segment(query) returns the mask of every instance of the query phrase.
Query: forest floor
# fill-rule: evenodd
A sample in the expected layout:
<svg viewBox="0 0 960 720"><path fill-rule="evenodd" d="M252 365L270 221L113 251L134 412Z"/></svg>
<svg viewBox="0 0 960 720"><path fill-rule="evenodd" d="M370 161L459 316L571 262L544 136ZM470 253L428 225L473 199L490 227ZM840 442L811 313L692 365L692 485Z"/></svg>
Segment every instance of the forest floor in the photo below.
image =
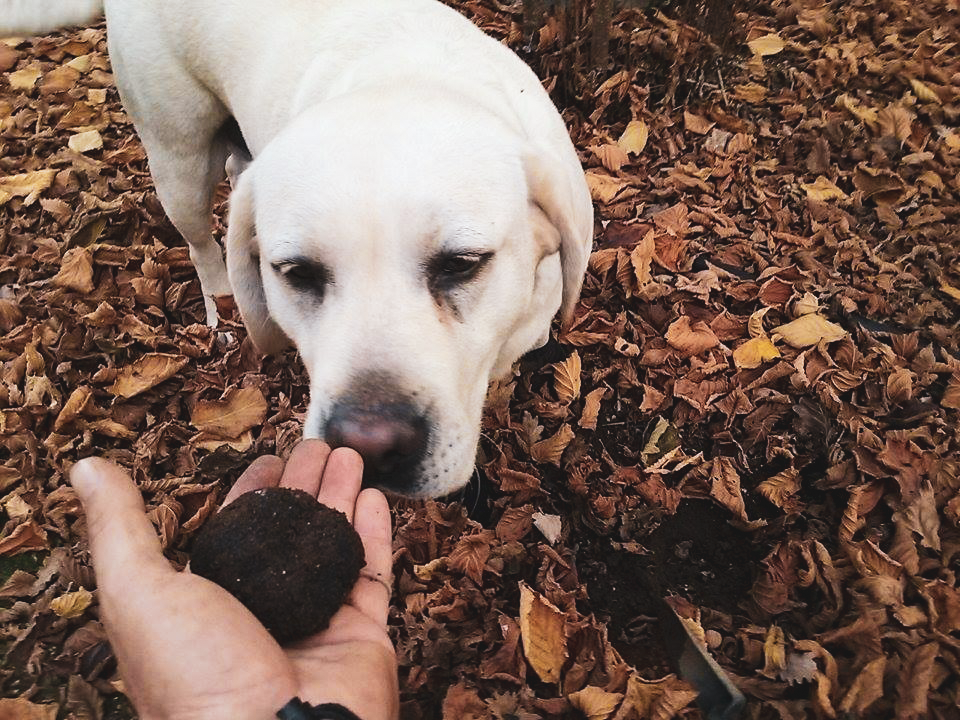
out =
<svg viewBox="0 0 960 720"><path fill-rule="evenodd" d="M583 162L598 212L595 248L573 326L490 392L474 487L459 500L395 503L395 588L389 625L399 654L403 718L694 718L722 710L728 680L747 698L743 718L956 718L960 695L960 411L960 129L960 11L955 0L742 3L700 31L658 12L622 11L614 17L609 66L588 72L583 49L555 18L524 48L519 4L468 0L453 5L529 59L560 106ZM231 307L222 311L237 340L223 348L203 324L203 304L185 245L162 214L138 139L117 101L102 27L0 44L0 653L0 716L15 718L131 718L101 624L81 512L64 474L79 457L102 454L132 470L172 562L185 564L194 535L242 469L259 453L288 451L300 436L308 385L298 356L257 357ZM204 424L211 407L229 407L248 420L230 429ZM701 679L676 663L679 647L694 648Z"/></svg>

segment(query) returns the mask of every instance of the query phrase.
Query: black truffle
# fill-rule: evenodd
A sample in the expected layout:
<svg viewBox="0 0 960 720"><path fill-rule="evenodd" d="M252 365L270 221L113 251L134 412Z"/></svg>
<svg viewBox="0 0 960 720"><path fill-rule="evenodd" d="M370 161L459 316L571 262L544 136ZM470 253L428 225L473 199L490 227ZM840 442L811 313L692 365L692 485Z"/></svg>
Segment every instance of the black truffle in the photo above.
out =
<svg viewBox="0 0 960 720"><path fill-rule="evenodd" d="M196 538L191 559L191 571L224 587L250 610L281 644L310 636L326 628L354 585L365 562L361 539L345 515L320 503L304 491L282 488L267 488L243 494L208 521Z"/></svg>

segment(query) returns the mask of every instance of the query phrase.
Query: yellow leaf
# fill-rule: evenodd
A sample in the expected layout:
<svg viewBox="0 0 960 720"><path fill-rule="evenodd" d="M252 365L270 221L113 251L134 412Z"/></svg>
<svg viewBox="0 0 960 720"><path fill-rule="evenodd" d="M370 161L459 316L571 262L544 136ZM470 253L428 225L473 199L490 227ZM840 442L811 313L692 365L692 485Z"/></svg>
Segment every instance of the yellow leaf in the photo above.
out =
<svg viewBox="0 0 960 720"><path fill-rule="evenodd" d="M531 666L543 682L558 683L560 679L562 668L567 658L566 637L566 619L564 614L547 600L533 590L526 583L520 582L520 612L519 623L524 653Z"/></svg>
<svg viewBox="0 0 960 720"><path fill-rule="evenodd" d="M227 391L223 399L212 401L198 401L191 413L191 423L200 430L209 438L220 438L225 439L236 438L246 431L262 423L266 416L268 406L262 391L254 386L245 388L232 388Z"/></svg>
<svg viewBox="0 0 960 720"><path fill-rule="evenodd" d="M941 282L940 290L950 296L956 300L960 300L960 289L957 288L945 282Z"/></svg>
<svg viewBox="0 0 960 720"><path fill-rule="evenodd" d="M761 673L768 678L775 678L786 667L786 659L785 638L783 630L779 627L774 625L768 629L764 644L764 655L765 665Z"/></svg>
<svg viewBox="0 0 960 720"><path fill-rule="evenodd" d="M914 92L914 93L921 102L930 103L942 104L940 97L927 85L924 82L910 77L909 81Z"/></svg>
<svg viewBox="0 0 960 720"><path fill-rule="evenodd" d="M91 603L93 598L92 593L84 588L80 590L63 594L50 602L50 608L59 616L66 619L78 617L84 613Z"/></svg>
<svg viewBox="0 0 960 720"><path fill-rule="evenodd" d="M837 187L834 183L824 176L818 176L814 183L810 184L801 184L801 186L806 192L809 199L820 201L826 201L836 199L843 200L847 200L847 195Z"/></svg>
<svg viewBox="0 0 960 720"><path fill-rule="evenodd" d="M801 348L813 346L822 341L831 342L845 338L848 333L840 326L828 320L820 314L812 313L803 316L784 325L778 327L773 330L774 337L780 336L786 343L795 348Z"/></svg>
<svg viewBox="0 0 960 720"><path fill-rule="evenodd" d="M587 720L607 720L617 708L624 697L623 693L615 693L607 692L595 686L587 686L581 690L568 695L568 699L573 707L580 711Z"/></svg>
<svg viewBox="0 0 960 720"><path fill-rule="evenodd" d="M530 454L532 458L538 462L548 462L558 466L563 452L575 435L575 434L568 424L563 424L556 434L549 438L534 443L530 449Z"/></svg>
<svg viewBox="0 0 960 720"><path fill-rule="evenodd" d="M648 130L647 126L643 120L632 120L627 126L623 133L617 141L617 143L623 150L629 154L638 154L642 152L648 140Z"/></svg>
<svg viewBox="0 0 960 720"><path fill-rule="evenodd" d="M780 353L767 336L753 338L734 349L733 357L736 367L740 369L750 369L758 367L765 362L775 358L780 357Z"/></svg>
<svg viewBox="0 0 960 720"><path fill-rule="evenodd" d="M103 148L103 141L100 133L96 130L90 130L72 135L68 141L68 147L75 152L84 153Z"/></svg>
<svg viewBox="0 0 960 720"><path fill-rule="evenodd" d="M9 73L8 78L10 85L12 89L21 92L30 91L42 74L39 66L33 65L14 72Z"/></svg>
<svg viewBox="0 0 960 720"><path fill-rule="evenodd" d="M115 381L110 390L114 395L129 399L169 379L189 363L189 358L185 356L160 353L149 353L139 358L131 364L121 368Z"/></svg>
<svg viewBox="0 0 960 720"><path fill-rule="evenodd" d="M47 189L51 184L56 174L56 169L44 169L0 178L0 205L4 204L13 197L25 197L24 205L30 205L35 201L41 192Z"/></svg>
<svg viewBox="0 0 960 720"><path fill-rule="evenodd" d="M747 43L752 53L761 57L777 54L785 48L785 42L776 34L768 34L750 41Z"/></svg>

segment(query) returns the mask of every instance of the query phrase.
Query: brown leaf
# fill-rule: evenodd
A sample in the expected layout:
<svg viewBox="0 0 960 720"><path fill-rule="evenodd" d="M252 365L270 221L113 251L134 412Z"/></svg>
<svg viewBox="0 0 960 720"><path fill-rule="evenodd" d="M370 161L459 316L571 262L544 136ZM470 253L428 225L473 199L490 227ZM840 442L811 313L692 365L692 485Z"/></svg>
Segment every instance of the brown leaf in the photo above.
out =
<svg viewBox="0 0 960 720"><path fill-rule="evenodd" d="M652 280L651 268L652 262L655 256L656 246L654 236L654 231L650 229L630 253L630 259L638 289L641 289Z"/></svg>
<svg viewBox="0 0 960 720"><path fill-rule="evenodd" d="M678 716L679 711L691 704L697 697L699 693L688 684L671 674L658 680L647 680L635 673L628 678L625 697L616 718L640 718L652 720L669 720ZM633 709L633 714L625 714L625 709Z"/></svg>
<svg viewBox="0 0 960 720"><path fill-rule="evenodd" d="M115 382L109 390L115 395L129 399L154 387L174 376L191 361L187 356L159 353L149 353L139 358L131 364L120 369Z"/></svg>
<svg viewBox="0 0 960 720"><path fill-rule="evenodd" d="M64 255L60 270L51 280L54 285L86 294L90 293L94 290L92 257L86 248L75 247L68 250Z"/></svg>
<svg viewBox="0 0 960 720"><path fill-rule="evenodd" d="M532 458L538 462L549 463L559 466L563 452L573 439L575 434L568 424L563 424L560 428L557 433L550 437L535 443L530 449L530 454Z"/></svg>
<svg viewBox="0 0 960 720"><path fill-rule="evenodd" d="M584 405L578 423L582 428L593 430L597 428L598 417L601 406L601 402L608 390L603 387L599 387L588 393L584 400Z"/></svg>
<svg viewBox="0 0 960 720"><path fill-rule="evenodd" d="M25 552L49 549L46 531L32 519L17 526L11 533L0 539L0 556L11 556Z"/></svg>
<svg viewBox="0 0 960 720"><path fill-rule="evenodd" d="M482 577L484 568L491 551L491 545L495 539L494 531L486 529L475 535L463 536L449 555L449 567L468 576L478 585L482 585Z"/></svg>
<svg viewBox="0 0 960 720"><path fill-rule="evenodd" d="M620 704L624 697L623 693L605 691L598 687L590 685L567 696L574 708L580 711L587 720L607 720Z"/></svg>
<svg viewBox="0 0 960 720"><path fill-rule="evenodd" d="M801 490L799 471L793 468L789 468L760 483L756 488L760 493L777 507L784 508L790 498Z"/></svg>
<svg viewBox="0 0 960 720"><path fill-rule="evenodd" d="M686 357L697 355L719 345L719 340L707 324L702 321L691 322L688 316L683 315L669 326L666 333L666 339L670 346L678 350Z"/></svg>
<svg viewBox="0 0 960 720"><path fill-rule="evenodd" d="M895 137L902 144L910 137L912 130L912 123L915 118L915 114L899 103L892 103L879 111L877 118L882 135Z"/></svg>
<svg viewBox="0 0 960 720"><path fill-rule="evenodd" d="M907 368L900 368L890 375L887 379L887 396L893 403L901 403L912 399L913 395L913 386L912 381L913 375Z"/></svg>
<svg viewBox="0 0 960 720"><path fill-rule="evenodd" d="M191 413L191 424L201 430L207 438L237 438L246 431L258 426L264 421L268 408L267 402L261 390L255 387L229 388L222 399L211 401L198 401Z"/></svg>
<svg viewBox="0 0 960 720"><path fill-rule="evenodd" d="M524 653L529 663L541 680L551 683L559 683L562 669L567 659L566 616L545 598L520 581L520 611L519 622Z"/></svg>
<svg viewBox="0 0 960 720"><path fill-rule="evenodd" d="M935 661L939 653L939 648L937 642L927 642L910 651L909 656L905 658L899 674L896 708L897 718L922 718L927 717L929 694L929 687L932 679L935 666Z"/></svg>
<svg viewBox="0 0 960 720"><path fill-rule="evenodd" d="M75 389L64 404L54 423L54 429L59 432L83 414L91 402L93 397L93 392L88 386L82 386Z"/></svg>
<svg viewBox="0 0 960 720"><path fill-rule="evenodd" d="M55 703L41 704L35 704L21 698L2 698L0 702L0 717L4 720L55 720L59 710L59 704Z"/></svg>
<svg viewBox="0 0 960 720"><path fill-rule="evenodd" d="M711 466L710 482L711 482L710 496L733 513L737 518L746 522L748 521L740 483L740 477L729 458L721 457L715 457Z"/></svg>
<svg viewBox="0 0 960 720"><path fill-rule="evenodd" d="M553 365L555 390L558 400L565 405L579 397L581 388L581 359L579 354L576 350L563 361Z"/></svg>
<svg viewBox="0 0 960 720"><path fill-rule="evenodd" d="M684 113L684 125L685 129L694 133L701 135L706 135L714 127L715 123L703 117L685 110Z"/></svg>
<svg viewBox="0 0 960 720"><path fill-rule="evenodd" d="M862 668L850 686L840 703L839 710L844 713L854 713L859 716L865 712L867 708L884 695L883 680L887 660L886 656L881 655L868 663Z"/></svg>
<svg viewBox="0 0 960 720"><path fill-rule="evenodd" d="M854 186L863 193L865 198L871 199L879 205L891 205L898 204L906 194L906 183L900 176L891 170L883 168L874 168L864 163L860 163L855 169L853 175Z"/></svg>

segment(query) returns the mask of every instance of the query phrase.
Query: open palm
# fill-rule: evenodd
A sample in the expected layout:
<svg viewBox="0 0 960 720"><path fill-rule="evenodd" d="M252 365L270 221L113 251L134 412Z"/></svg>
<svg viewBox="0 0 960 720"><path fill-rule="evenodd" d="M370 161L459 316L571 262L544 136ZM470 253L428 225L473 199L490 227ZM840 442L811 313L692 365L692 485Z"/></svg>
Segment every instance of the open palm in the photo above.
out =
<svg viewBox="0 0 960 720"><path fill-rule="evenodd" d="M301 489L348 515L362 539L367 563L347 602L325 631L298 643L281 647L253 615L228 592L200 576L174 570L164 557L137 488L125 472L111 463L94 457L80 462L71 470L71 481L85 507L100 607L126 689L142 718L270 718L295 695L313 704L339 703L365 720L394 719L398 711L397 669L395 653L386 631L391 563L390 511L382 494L375 490L360 490L362 462L357 454L345 448L332 451L318 440L300 442L286 462L272 456L257 458L226 497L227 504L246 491L277 485Z"/></svg>

